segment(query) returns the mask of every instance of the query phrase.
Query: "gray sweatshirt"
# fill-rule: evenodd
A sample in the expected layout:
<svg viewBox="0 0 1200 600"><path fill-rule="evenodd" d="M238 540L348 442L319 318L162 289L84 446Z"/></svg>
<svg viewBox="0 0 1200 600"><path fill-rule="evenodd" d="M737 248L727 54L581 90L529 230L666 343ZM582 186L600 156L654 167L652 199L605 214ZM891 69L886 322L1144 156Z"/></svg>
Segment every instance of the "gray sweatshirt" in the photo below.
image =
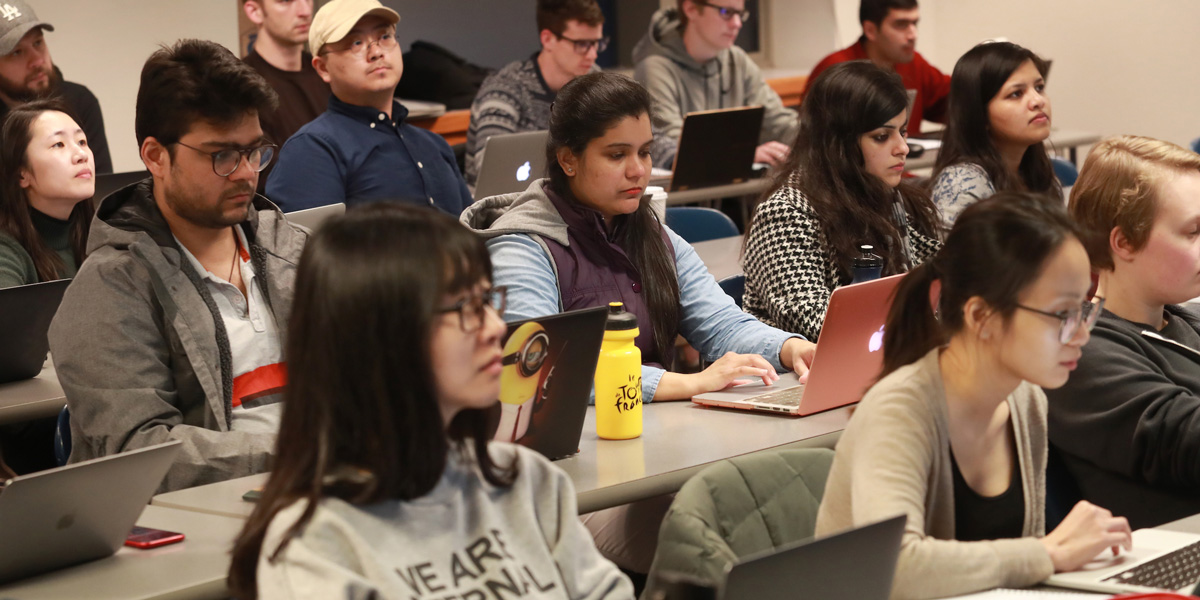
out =
<svg viewBox="0 0 1200 600"><path fill-rule="evenodd" d="M684 117L689 112L748 106L762 106L766 109L759 143L778 141L791 145L799 121L797 112L784 107L779 96L765 81L759 68L740 47L733 46L703 64L697 62L688 54L683 42L678 10L671 8L658 11L653 16L647 33L634 48L635 79L644 85L651 94L654 106L653 124L655 129L654 165L669 168L673 162Z"/></svg>
<svg viewBox="0 0 1200 600"><path fill-rule="evenodd" d="M566 475L537 453L517 445L494 442L489 446L493 459L502 467L516 460L519 476L510 488L496 488L485 482L469 452L452 451L443 477L429 494L413 501L389 501L358 507L337 499L322 500L311 520L273 563L269 558L306 507L299 501L278 514L267 530L257 572L259 598L362 598L496 600L519 597L526 599L632 599L632 583L611 563L601 557L578 517L574 488Z"/></svg>

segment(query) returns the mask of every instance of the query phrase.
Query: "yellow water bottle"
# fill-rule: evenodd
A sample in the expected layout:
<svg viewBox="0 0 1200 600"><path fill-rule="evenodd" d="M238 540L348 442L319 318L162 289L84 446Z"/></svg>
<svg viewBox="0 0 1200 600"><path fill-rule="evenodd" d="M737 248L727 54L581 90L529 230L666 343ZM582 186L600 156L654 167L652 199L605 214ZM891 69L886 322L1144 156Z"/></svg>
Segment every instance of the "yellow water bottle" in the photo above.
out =
<svg viewBox="0 0 1200 600"><path fill-rule="evenodd" d="M636 316L624 310L623 303L613 301L609 306L609 312L595 376L595 409L597 434L601 439L620 440L636 438L642 434L641 354L634 342L639 333Z"/></svg>

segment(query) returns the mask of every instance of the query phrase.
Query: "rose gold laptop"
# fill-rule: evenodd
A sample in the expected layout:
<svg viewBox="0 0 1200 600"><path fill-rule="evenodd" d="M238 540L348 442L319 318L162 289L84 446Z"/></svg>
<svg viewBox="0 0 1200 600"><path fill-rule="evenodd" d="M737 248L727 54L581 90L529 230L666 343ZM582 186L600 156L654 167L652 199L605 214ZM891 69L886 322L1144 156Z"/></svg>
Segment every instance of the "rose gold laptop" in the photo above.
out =
<svg viewBox="0 0 1200 600"><path fill-rule="evenodd" d="M754 410L798 416L808 415L858 402L866 391L876 380L881 370L884 327L895 289L903 274L836 289L831 296L807 384L801 384L794 373L783 374L773 385L765 386L759 380L722 391L702 394L693 397L693 402L701 405Z"/></svg>

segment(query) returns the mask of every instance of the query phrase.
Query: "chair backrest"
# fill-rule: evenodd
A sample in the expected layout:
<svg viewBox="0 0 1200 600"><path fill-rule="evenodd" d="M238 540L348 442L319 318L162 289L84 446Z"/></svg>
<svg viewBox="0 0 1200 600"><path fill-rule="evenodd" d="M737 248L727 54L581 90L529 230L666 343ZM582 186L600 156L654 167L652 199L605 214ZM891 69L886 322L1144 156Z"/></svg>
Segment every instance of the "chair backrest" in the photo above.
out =
<svg viewBox="0 0 1200 600"><path fill-rule="evenodd" d="M1191 149L1195 152L1200 153L1200 137L1191 142Z"/></svg>
<svg viewBox="0 0 1200 600"><path fill-rule="evenodd" d="M1065 159L1058 157L1051 157L1052 164L1055 175L1059 180L1063 187L1073 186L1078 177L1078 171L1074 164Z"/></svg>
<svg viewBox="0 0 1200 600"><path fill-rule="evenodd" d="M718 210L700 207L668 207L666 211L666 225L690 244L709 240L735 236L739 234L737 227L730 217Z"/></svg>
<svg viewBox="0 0 1200 600"><path fill-rule="evenodd" d="M67 464L71 451L72 442L71 438L70 421L70 415L68 407L64 406L61 410L57 418L57 422L54 437L54 448L55 458L58 466L63 466Z"/></svg>
<svg viewBox="0 0 1200 600"><path fill-rule="evenodd" d="M651 591L662 573L679 574L714 586L719 585L728 566L741 558L780 548L808 538L814 535L817 513L834 455L829 449L790 449L751 454L719 462L701 471L681 488L664 519L647 589Z"/></svg>
<svg viewBox="0 0 1200 600"><path fill-rule="evenodd" d="M727 277L719 281L718 284L726 294L733 298L736 304L739 308L743 308L743 299L745 287L745 274L739 274Z"/></svg>

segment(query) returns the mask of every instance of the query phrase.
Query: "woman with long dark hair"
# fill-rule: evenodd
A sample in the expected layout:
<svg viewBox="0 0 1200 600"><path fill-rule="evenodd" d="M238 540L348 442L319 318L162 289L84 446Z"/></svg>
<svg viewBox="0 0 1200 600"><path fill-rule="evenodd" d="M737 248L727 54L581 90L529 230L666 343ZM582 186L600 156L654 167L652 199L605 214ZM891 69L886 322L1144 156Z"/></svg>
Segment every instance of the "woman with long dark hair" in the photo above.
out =
<svg viewBox="0 0 1200 600"><path fill-rule="evenodd" d="M894 598L931 598L964 594L994 587L1026 587L1057 572L1079 568L1107 548L1131 547L1129 522L1081 500L1052 532L1045 534L1046 398L1041 388L1062 387L1075 367L1103 304L1089 301L1090 267L1078 230L1059 203L1032 194L1005 192L967 208L950 231L942 251L901 280L886 323L883 377L867 392L840 440L816 522L819 536L900 514L908 516L892 593Z"/></svg>
<svg viewBox="0 0 1200 600"><path fill-rule="evenodd" d="M956 64L952 75L947 122L934 173L933 198L948 228L968 205L1000 191L1024 191L1047 194L1060 199L1062 192L1044 144L1050 133L1051 103L1045 92L1048 63L1030 50L1011 42L985 42L968 51Z"/></svg>
<svg viewBox="0 0 1200 600"><path fill-rule="evenodd" d="M853 280L852 261L860 254L859 245L871 245L884 260L883 275L902 273L927 259L940 247L937 211L924 191L903 178L907 152L907 94L899 76L864 60L836 64L818 77L804 101L798 134L789 160L777 174L771 190L758 208L746 238L743 264L746 277L745 310L768 324L817 340L832 290Z"/></svg>
<svg viewBox="0 0 1200 600"><path fill-rule="evenodd" d="M593 73L574 79L560 90L552 108L547 153L549 175L523 192L483 199L467 209L460 219L487 237L498 283L509 288L509 306L504 318L511 321L620 301L638 318L640 333L636 341L643 357L642 386L644 401L687 399L696 394L722 389L743 377L761 377L766 384L775 381L779 368L806 372L814 346L800 338L765 325L739 310L713 279L690 245L663 225L644 192L649 179L652 139L649 93L632 79L612 73ZM698 349L713 363L701 373L687 375L668 372L678 334Z"/></svg>
<svg viewBox="0 0 1200 600"><path fill-rule="evenodd" d="M325 225L309 240L300 262L288 341L289 380L271 477L234 550L229 585L238 598L381 598L418 597L437 590L439 596L483 596L492 585L520 591L536 585L543 598L631 598L630 581L599 555L577 516L575 493L567 476L535 452L507 443L489 443L488 411L499 396L505 289L492 286L489 256L480 239L451 218L432 210L383 203L356 209Z"/></svg>
<svg viewBox="0 0 1200 600"><path fill-rule="evenodd" d="M12 108L8 113L0 130L0 288L72 277L85 256L87 233L93 211L92 199L95 183L95 168L93 154L83 130L67 112L65 106L58 100L38 100Z"/></svg>

